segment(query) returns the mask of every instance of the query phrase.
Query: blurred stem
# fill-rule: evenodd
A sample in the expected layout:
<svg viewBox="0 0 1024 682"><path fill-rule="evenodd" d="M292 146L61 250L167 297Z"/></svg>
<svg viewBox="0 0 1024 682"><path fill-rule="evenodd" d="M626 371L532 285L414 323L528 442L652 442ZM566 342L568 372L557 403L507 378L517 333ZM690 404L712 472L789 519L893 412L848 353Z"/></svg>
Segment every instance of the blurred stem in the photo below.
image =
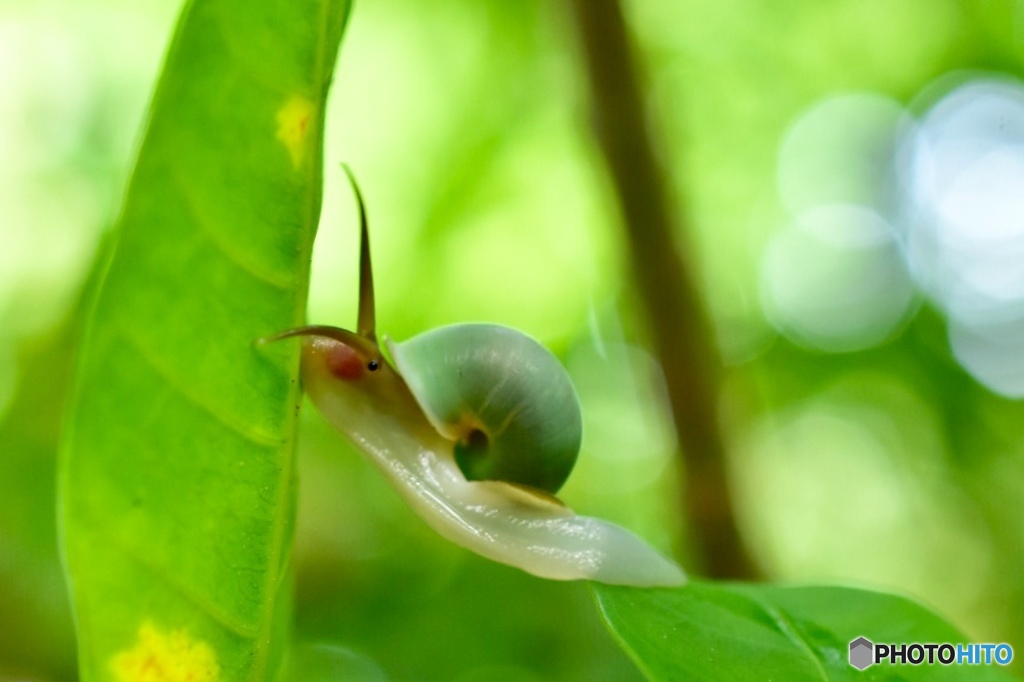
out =
<svg viewBox="0 0 1024 682"><path fill-rule="evenodd" d="M633 274L646 312L655 349L663 369L684 466L683 492L694 544L704 573L713 578L752 578L757 573L738 532L728 481L724 444L716 408L721 363L712 341L711 326L697 290L695 272L688 265L693 259L675 239L676 227L687 228L684 215L672 200L667 174L658 162L653 148L652 117L644 105L637 68L618 0L570 0L587 64L592 113L596 134L614 183L623 217Z"/></svg>

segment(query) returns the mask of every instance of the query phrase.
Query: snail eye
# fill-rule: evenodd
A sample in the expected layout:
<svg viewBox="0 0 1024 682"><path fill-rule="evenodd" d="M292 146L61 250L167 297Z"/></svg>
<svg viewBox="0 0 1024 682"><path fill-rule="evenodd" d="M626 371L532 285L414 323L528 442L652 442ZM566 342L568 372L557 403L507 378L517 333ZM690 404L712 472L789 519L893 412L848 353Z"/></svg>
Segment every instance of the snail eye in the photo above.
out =
<svg viewBox="0 0 1024 682"><path fill-rule="evenodd" d="M379 367L379 363L375 360L371 360L367 365L368 370L372 372L372 371L376 371Z"/></svg>

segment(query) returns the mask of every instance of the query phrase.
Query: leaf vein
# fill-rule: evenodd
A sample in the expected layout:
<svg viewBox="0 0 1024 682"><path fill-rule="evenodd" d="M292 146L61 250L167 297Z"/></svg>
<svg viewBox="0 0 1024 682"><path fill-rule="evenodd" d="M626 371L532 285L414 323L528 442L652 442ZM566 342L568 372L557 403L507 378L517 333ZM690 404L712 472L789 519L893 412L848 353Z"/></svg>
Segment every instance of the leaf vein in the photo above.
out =
<svg viewBox="0 0 1024 682"><path fill-rule="evenodd" d="M191 189L191 185L174 169L171 173L172 178L181 191L184 205L201 235L205 237L224 258L251 276L279 290L291 290L296 284L291 277L274 272L267 271L252 263L241 253L230 245L229 241L222 237L215 226L216 221L207 214Z"/></svg>
<svg viewBox="0 0 1024 682"><path fill-rule="evenodd" d="M175 572L147 557L138 551L109 527L104 529L104 533L119 550L132 560L155 575L159 579L179 593L186 599L207 614L210 618L230 632L245 639L256 639L259 633L258 626L246 623L208 600L199 592L193 589L177 577Z"/></svg>
<svg viewBox="0 0 1024 682"><path fill-rule="evenodd" d="M823 662L812 646L800 634L794 625L786 615L784 611L747 592L746 596L759 606L772 620L782 634L801 650L813 661L821 680L829 682L830 678Z"/></svg>
<svg viewBox="0 0 1024 682"><path fill-rule="evenodd" d="M260 446L271 448L280 448L287 444L286 438L265 431L228 413L224 412L212 405L203 397L188 388L188 383L179 379L160 359L158 353L149 349L124 325L119 325L118 333L141 359L158 374L168 387L191 404L199 408L210 417L233 432L247 440Z"/></svg>

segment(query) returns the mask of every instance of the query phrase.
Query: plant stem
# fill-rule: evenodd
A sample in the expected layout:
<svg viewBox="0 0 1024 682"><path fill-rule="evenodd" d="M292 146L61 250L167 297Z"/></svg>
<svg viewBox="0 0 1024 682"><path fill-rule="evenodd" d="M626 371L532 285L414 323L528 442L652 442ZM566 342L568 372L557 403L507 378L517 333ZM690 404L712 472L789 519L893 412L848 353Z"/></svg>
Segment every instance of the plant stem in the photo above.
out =
<svg viewBox="0 0 1024 682"><path fill-rule="evenodd" d="M703 573L714 578L751 578L757 573L739 534L731 500L726 463L726 451L716 408L721 363L712 341L711 325L698 292L695 274L686 264L694 259L675 236L676 231L687 232L683 214L672 197L666 169L660 167L654 151L653 119L644 104L637 67L618 0L570 0L587 64L593 121L599 142L618 195L635 282L646 312L654 347L664 373L684 469L683 491L693 541Z"/></svg>

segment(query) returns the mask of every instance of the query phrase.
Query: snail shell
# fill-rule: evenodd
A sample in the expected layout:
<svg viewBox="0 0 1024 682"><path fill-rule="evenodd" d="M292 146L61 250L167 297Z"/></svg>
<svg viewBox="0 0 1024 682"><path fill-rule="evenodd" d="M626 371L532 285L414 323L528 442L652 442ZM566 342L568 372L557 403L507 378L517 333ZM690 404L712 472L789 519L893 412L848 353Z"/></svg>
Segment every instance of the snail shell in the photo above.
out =
<svg viewBox="0 0 1024 682"><path fill-rule="evenodd" d="M461 324L434 329L401 343L387 343L395 364L429 420L442 435L453 441L456 462L469 480L497 480L533 487L553 494L559 490L571 472L581 446L582 420L578 399L569 376L557 359L535 340L517 330L493 324Z"/></svg>

